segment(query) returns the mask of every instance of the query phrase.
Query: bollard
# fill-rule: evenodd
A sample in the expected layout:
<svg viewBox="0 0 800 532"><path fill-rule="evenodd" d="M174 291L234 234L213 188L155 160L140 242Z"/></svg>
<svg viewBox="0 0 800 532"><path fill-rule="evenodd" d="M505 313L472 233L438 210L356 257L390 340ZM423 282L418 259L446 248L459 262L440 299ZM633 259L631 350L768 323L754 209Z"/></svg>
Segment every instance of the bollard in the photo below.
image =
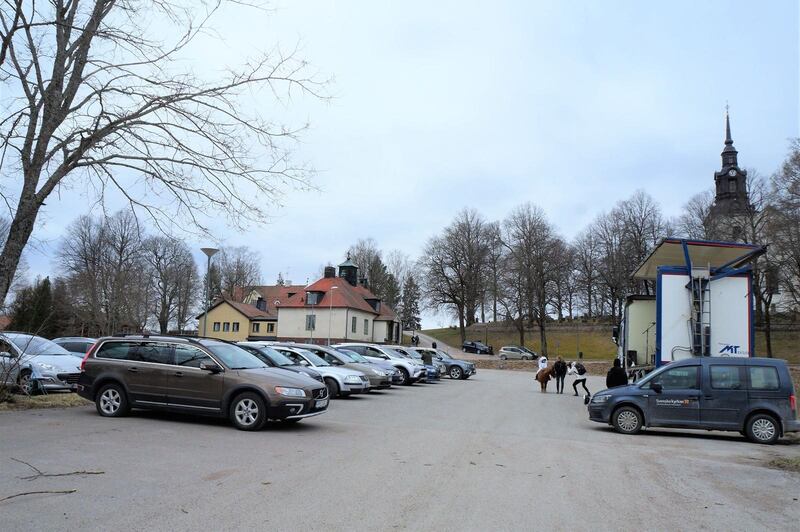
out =
<svg viewBox="0 0 800 532"><path fill-rule="evenodd" d="M581 359L583 358L583 353L584 352L580 351L578 353L578 358Z"/></svg>

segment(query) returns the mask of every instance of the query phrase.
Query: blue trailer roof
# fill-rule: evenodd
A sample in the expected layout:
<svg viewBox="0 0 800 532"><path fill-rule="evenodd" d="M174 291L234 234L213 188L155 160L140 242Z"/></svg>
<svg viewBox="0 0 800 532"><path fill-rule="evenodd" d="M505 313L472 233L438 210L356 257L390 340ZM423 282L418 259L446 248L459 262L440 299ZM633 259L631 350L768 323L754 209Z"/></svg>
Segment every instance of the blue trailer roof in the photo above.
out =
<svg viewBox="0 0 800 532"><path fill-rule="evenodd" d="M762 245L673 238L664 238L659 242L645 259L637 268L633 274L633 278L641 280L654 280L657 276L657 269L662 266L678 266L715 269L740 267L766 251L766 247Z"/></svg>

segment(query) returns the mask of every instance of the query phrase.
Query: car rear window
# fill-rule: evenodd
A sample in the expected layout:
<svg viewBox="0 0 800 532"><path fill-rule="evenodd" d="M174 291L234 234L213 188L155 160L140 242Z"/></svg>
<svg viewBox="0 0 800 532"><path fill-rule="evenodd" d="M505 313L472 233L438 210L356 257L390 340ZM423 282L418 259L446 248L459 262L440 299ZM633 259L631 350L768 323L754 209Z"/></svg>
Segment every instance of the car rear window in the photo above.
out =
<svg viewBox="0 0 800 532"><path fill-rule="evenodd" d="M767 366L752 366L749 368L750 382L750 388L756 390L778 390L780 386L777 369L775 367Z"/></svg>
<svg viewBox="0 0 800 532"><path fill-rule="evenodd" d="M130 342L108 342L101 346L94 357L101 358L115 359L122 360L126 360L130 358L129 353L136 348L137 344Z"/></svg>
<svg viewBox="0 0 800 532"><path fill-rule="evenodd" d="M742 388L743 377L740 366L718 365L712 365L710 368L711 386L713 389L730 390L737 390Z"/></svg>

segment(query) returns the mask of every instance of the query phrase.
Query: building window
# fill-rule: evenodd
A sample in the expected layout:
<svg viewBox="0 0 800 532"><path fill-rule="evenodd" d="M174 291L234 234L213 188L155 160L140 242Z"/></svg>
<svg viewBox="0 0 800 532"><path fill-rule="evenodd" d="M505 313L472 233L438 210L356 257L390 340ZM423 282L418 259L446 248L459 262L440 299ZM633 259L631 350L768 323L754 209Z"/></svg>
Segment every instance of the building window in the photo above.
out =
<svg viewBox="0 0 800 532"><path fill-rule="evenodd" d="M321 299L322 293L316 292L307 292L306 298L307 300L307 304L310 305L318 305Z"/></svg>
<svg viewBox="0 0 800 532"><path fill-rule="evenodd" d="M364 319L364 335L368 335L369 333L369 323L368 319Z"/></svg>
<svg viewBox="0 0 800 532"><path fill-rule="evenodd" d="M310 331L315 329L316 316L310 314L306 316L306 325L305 329Z"/></svg>
<svg viewBox="0 0 800 532"><path fill-rule="evenodd" d="M224 322L223 325L223 332L230 332L230 322Z"/></svg>
<svg viewBox="0 0 800 532"><path fill-rule="evenodd" d="M268 323L267 326L267 332L270 333L274 333L275 329L275 324L273 323Z"/></svg>
<svg viewBox="0 0 800 532"><path fill-rule="evenodd" d="M260 331L260 324L258 323L253 323L252 326L252 332L255 333L261 332Z"/></svg>
<svg viewBox="0 0 800 532"><path fill-rule="evenodd" d="M351 331L352 333L356 333L357 327L357 319L354 315L354 317L352 317L351 327Z"/></svg>
<svg viewBox="0 0 800 532"><path fill-rule="evenodd" d="M239 328L240 324L239 322L233 322L232 327L232 332L239 332Z"/></svg>
<svg viewBox="0 0 800 532"><path fill-rule="evenodd" d="M737 190L737 186L736 179L729 179L729 192L731 193L735 193Z"/></svg>
<svg viewBox="0 0 800 532"><path fill-rule="evenodd" d="M213 325L213 331L215 332L219 332L220 330L220 322L214 322Z"/></svg>

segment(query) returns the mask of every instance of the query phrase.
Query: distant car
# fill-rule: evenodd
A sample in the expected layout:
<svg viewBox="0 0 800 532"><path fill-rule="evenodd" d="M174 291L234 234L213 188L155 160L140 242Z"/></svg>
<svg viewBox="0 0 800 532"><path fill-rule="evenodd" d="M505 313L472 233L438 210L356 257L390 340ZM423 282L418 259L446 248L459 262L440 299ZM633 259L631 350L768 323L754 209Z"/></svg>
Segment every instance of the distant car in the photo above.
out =
<svg viewBox="0 0 800 532"><path fill-rule="evenodd" d="M426 381L436 380L440 380L445 371L445 365L435 359L431 359L432 364L426 364L422 356L419 352L415 351L408 347L397 345L390 345L389 347L402 354L408 357L424 364L426 368Z"/></svg>
<svg viewBox="0 0 800 532"><path fill-rule="evenodd" d="M526 348L512 345L513 346L505 346L501 348L498 354L499 358L503 360L512 360L516 359L523 360L534 360L538 358L538 355L534 352Z"/></svg>
<svg viewBox="0 0 800 532"><path fill-rule="evenodd" d="M400 384L406 385L410 385L426 377L426 368L421 362L411 359L392 349L380 344L348 343L344 343L333 346L337 348L345 348L356 352L367 358L368 360L380 362L389 362L401 372L402 379Z"/></svg>
<svg viewBox="0 0 800 532"><path fill-rule="evenodd" d="M308 376L320 382L324 383L323 379L320 373L314 369L297 363L276 350L264 342L252 341L237 342L238 346L246 350L264 362L268 367L275 367Z"/></svg>
<svg viewBox="0 0 800 532"><path fill-rule="evenodd" d="M773 444L785 433L800 431L800 423L797 419L797 402L792 381L787 364L783 360L763 358L717 357L702 357L675 361L654 371L635 384L608 389L597 393L588 402L589 420L609 424L622 434L635 434L645 427L665 427L712 430L737 431L756 443Z"/></svg>
<svg viewBox="0 0 800 532"><path fill-rule="evenodd" d="M6 332L0 334L0 378L4 378L6 384L16 384L23 393L32 394L39 390L50 391L73 391L76 387L80 373L82 358L74 355L52 341L38 336L25 333Z"/></svg>
<svg viewBox="0 0 800 532"><path fill-rule="evenodd" d="M341 367L334 366L310 351L288 344L276 344L271 346L297 363L313 368L321 374L328 389L331 398L344 397L354 394L366 393L370 386L368 377L363 372Z"/></svg>
<svg viewBox="0 0 800 532"><path fill-rule="evenodd" d="M370 360L353 350L342 347L330 346L338 351L343 353L357 362L370 364L382 369L391 377L392 384L402 384L403 377L400 371L395 366L388 362L383 360Z"/></svg>
<svg viewBox="0 0 800 532"><path fill-rule="evenodd" d="M268 421L291 423L324 413L328 407L328 390L323 384L304 375L266 366L264 362L249 352L232 343L211 339L139 335L100 338L82 362L77 392L83 397L95 402L97 411L102 417L121 417L129 413L132 408L155 409L228 418L237 429L250 431L258 430Z"/></svg>
<svg viewBox="0 0 800 532"><path fill-rule="evenodd" d="M492 355L493 353L493 348L481 342L477 341L467 341L462 344L462 350L467 353L483 354Z"/></svg>
<svg viewBox="0 0 800 532"><path fill-rule="evenodd" d="M466 379L473 375L477 372L475 365L470 362L454 358L442 350L422 347L417 347L412 349L420 353L425 352L430 352L434 359L439 361L445 365L445 372L450 378L455 380Z"/></svg>
<svg viewBox="0 0 800 532"><path fill-rule="evenodd" d="M394 371L389 372L378 366L365 360L364 362L355 360L348 355L337 350L331 347L312 344L294 344L298 347L310 351L331 364L335 366L343 367L362 372L369 378L370 387L366 390L377 389L385 389L391 387L391 382Z"/></svg>
<svg viewBox="0 0 800 532"><path fill-rule="evenodd" d="M96 343L97 339L86 337L62 337L51 340L55 343L59 345L74 355L79 356L83 358L92 346Z"/></svg>

